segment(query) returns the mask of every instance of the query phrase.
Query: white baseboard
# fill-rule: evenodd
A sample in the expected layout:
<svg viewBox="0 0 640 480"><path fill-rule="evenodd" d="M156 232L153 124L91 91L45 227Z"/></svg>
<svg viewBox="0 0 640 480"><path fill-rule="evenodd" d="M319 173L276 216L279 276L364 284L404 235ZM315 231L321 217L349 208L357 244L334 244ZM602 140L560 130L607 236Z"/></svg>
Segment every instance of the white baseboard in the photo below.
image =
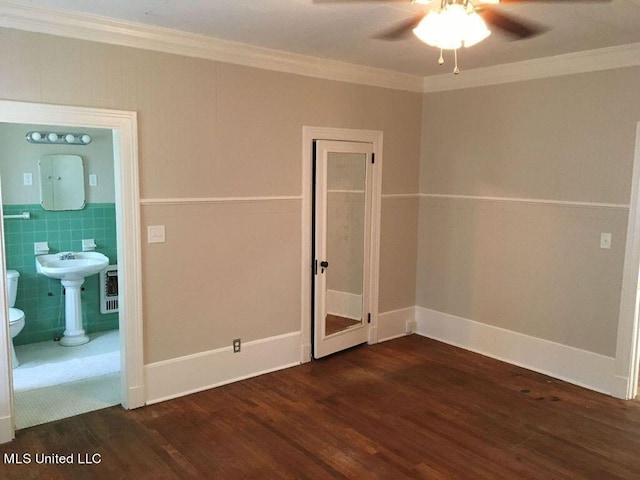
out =
<svg viewBox="0 0 640 480"><path fill-rule="evenodd" d="M361 295L351 293L332 290L327 290L326 295L326 305L327 313L333 315L356 320L362 320L362 310L363 304Z"/></svg>
<svg viewBox="0 0 640 480"><path fill-rule="evenodd" d="M404 336L412 332L411 331L407 332L407 322L415 322L416 307L408 307L405 308L378 314L377 321L377 328L378 342L386 341Z"/></svg>
<svg viewBox="0 0 640 480"><path fill-rule="evenodd" d="M616 387L613 358L428 309L420 307L409 307L402 309L380 313L377 317L377 341L389 340L407 335L407 322L415 322L417 334L472 351L557 378L589 389L621 398L625 396L622 386ZM301 331L244 343L241 352L234 354L231 347L224 348L151 364L145 366L145 403L150 404L189 394L300 364L310 348L302 343ZM10 419L0 419L0 441L11 441Z"/></svg>
<svg viewBox="0 0 640 480"><path fill-rule="evenodd" d="M151 364L145 366L145 379L146 403L151 404L193 393L300 364L301 332L294 332L286 334L244 343L240 353L233 353L232 346Z"/></svg>
<svg viewBox="0 0 640 480"><path fill-rule="evenodd" d="M11 416L8 416L0 418L0 444L9 442L14 439L14 430L12 426L12 422L13 420Z"/></svg>
<svg viewBox="0 0 640 480"><path fill-rule="evenodd" d="M123 408L128 409L132 409L139 408L145 405L145 389L142 385L137 387L133 387L128 389L128 395L123 395L123 400L126 399L122 404Z"/></svg>
<svg viewBox="0 0 640 480"><path fill-rule="evenodd" d="M312 360L311 353L311 343L307 342L302 344L301 349L301 358L300 363L307 363L311 361Z"/></svg>
<svg viewBox="0 0 640 480"><path fill-rule="evenodd" d="M416 307L417 334L437 340L560 379L592 390L611 395L617 393L612 391L615 359L602 355L481 323L421 307Z"/></svg>
<svg viewBox="0 0 640 480"><path fill-rule="evenodd" d="M635 398L636 394L629 391L629 378L617 375L614 375L611 386L611 391L610 393L613 397L625 400L629 400Z"/></svg>

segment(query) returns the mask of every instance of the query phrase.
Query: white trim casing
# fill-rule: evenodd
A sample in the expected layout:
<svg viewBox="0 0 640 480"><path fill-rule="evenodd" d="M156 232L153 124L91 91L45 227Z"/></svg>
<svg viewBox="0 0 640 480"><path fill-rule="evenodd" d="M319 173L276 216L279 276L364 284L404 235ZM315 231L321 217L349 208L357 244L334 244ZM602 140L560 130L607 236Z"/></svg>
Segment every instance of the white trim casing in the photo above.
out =
<svg viewBox="0 0 640 480"><path fill-rule="evenodd" d="M147 404L155 403L175 398L290 367L300 365L300 352L301 336L299 331L267 338L243 343L240 352L234 353L231 346L145 365L145 371Z"/></svg>
<svg viewBox="0 0 640 480"><path fill-rule="evenodd" d="M0 443L5 443L11 441L14 437L13 406L13 385L11 344L12 341L10 333L7 290L6 283L6 274L4 234L4 216L0 208L0 312L2 312L0 319ZM0 192L0 198L2 198L1 190Z"/></svg>
<svg viewBox="0 0 640 480"><path fill-rule="evenodd" d="M328 140L372 143L375 157L375 165L373 170L371 236L371 273L369 295L371 320L369 327L369 344L377 343L377 324L379 276L381 202L383 153L383 132L379 131L326 127L303 126L302 133L302 187L301 238L302 242L301 263L301 324L302 346L301 352L302 362L310 361L311 317L312 306L311 297L311 270L312 266L311 249L313 240L311 236L312 224L312 172L313 140Z"/></svg>
<svg viewBox="0 0 640 480"><path fill-rule="evenodd" d="M638 121L636 131L636 140L632 179L631 202L628 220L627 233L623 271L623 278L620 302L616 354L615 377L612 395L618 398L627 399L635 398L638 392L638 365L640 357L638 311L639 292L638 288L640 265L640 124Z"/></svg>
<svg viewBox="0 0 640 480"><path fill-rule="evenodd" d="M0 27L4 27L98 42L199 58L312 77L414 92L422 92L422 77L410 74L287 52L218 39L207 36L67 10L37 7L26 3L2 1L0 5Z"/></svg>
<svg viewBox="0 0 640 480"><path fill-rule="evenodd" d="M618 209L629 209L630 205L626 204L600 203L595 202L575 201L548 199L533 198L513 197L487 196L455 194L446 194L422 193L417 195L422 198L466 199L466 200L514 203L535 204L571 207L603 208Z"/></svg>
<svg viewBox="0 0 640 480"><path fill-rule="evenodd" d="M538 338L421 307L416 307L417 334L430 338L531 370L577 385L606 394L611 394L615 359L605 356Z"/></svg>
<svg viewBox="0 0 640 480"><path fill-rule="evenodd" d="M134 111L124 115L121 126L114 130L114 143L116 195L116 222L119 227L117 230L118 262L122 269L121 280L121 290L127 294L119 296L119 330L125 334L120 336L121 346L121 371L123 376L121 397L123 407L129 409L144 406L144 396L142 310L142 283L140 217L137 136L137 116Z"/></svg>
<svg viewBox="0 0 640 480"><path fill-rule="evenodd" d="M299 201L303 198L300 196L256 196L252 197L217 197L195 198L149 198L140 200L140 205L175 205L198 204L238 203L264 202L269 201Z"/></svg>
<svg viewBox="0 0 640 480"><path fill-rule="evenodd" d="M537 79L629 67L640 65L640 43L610 47L541 58L468 70L459 75L452 81L452 74L441 74L424 78L424 93L429 93L500 84Z"/></svg>
<svg viewBox="0 0 640 480"><path fill-rule="evenodd" d="M122 359L122 403L125 408L135 408L144 405L143 347L142 336L142 305L139 203L137 135L137 117L135 112L30 103L0 100L0 122L102 128L114 130L114 158L116 189L116 214L118 225L118 249L119 263L122 267L120 279L125 295L120 304L120 320ZM2 360L5 356L0 354L0 418L13 417L12 393L10 389L11 372L9 363ZM0 443L13 439L13 422L10 421L9 431L0 430ZM2 309L1 323L7 327L0 330L0 338L6 339L8 333L7 311ZM0 278L0 287L4 280Z"/></svg>

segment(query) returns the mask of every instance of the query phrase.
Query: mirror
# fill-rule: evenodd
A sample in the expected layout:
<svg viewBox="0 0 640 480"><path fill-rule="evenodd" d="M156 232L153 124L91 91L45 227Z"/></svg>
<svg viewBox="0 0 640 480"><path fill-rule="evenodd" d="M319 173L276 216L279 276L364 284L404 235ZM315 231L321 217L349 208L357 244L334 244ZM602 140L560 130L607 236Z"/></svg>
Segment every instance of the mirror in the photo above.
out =
<svg viewBox="0 0 640 480"><path fill-rule="evenodd" d="M326 258L330 259L331 265L326 272L326 317L325 334L329 335L363 323L363 281L365 234L365 195L367 156L363 153L329 152L327 158L327 205Z"/></svg>
<svg viewBox="0 0 640 480"><path fill-rule="evenodd" d="M39 161L40 198L42 207L46 210L58 211L63 210L79 210L85 207L85 193L83 163L82 157L75 155L44 155Z"/></svg>

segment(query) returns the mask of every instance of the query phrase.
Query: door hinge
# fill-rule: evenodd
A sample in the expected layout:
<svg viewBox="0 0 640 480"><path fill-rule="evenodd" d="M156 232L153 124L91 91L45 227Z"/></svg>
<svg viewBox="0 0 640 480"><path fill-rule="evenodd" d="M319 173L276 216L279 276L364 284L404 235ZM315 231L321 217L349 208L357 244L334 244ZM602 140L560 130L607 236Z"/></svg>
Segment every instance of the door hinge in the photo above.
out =
<svg viewBox="0 0 640 480"><path fill-rule="evenodd" d="M375 153L372 153L371 156L371 163L374 164L375 164Z"/></svg>
<svg viewBox="0 0 640 480"><path fill-rule="evenodd" d="M367 323L370 324L371 322L371 315L372 314L368 313Z"/></svg>

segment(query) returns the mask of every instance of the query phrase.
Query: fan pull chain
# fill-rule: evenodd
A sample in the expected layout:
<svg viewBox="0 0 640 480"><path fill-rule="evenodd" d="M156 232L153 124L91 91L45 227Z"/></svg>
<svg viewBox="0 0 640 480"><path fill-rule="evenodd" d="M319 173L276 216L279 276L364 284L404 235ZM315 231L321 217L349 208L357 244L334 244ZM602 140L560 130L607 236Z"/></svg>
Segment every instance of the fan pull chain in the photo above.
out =
<svg viewBox="0 0 640 480"><path fill-rule="evenodd" d="M458 60L457 49L453 49L454 53L454 68L453 73L457 75L458 74L460 73L460 69L458 67ZM438 65L443 65L445 62L443 55L443 49L440 49L440 56L438 60Z"/></svg>

